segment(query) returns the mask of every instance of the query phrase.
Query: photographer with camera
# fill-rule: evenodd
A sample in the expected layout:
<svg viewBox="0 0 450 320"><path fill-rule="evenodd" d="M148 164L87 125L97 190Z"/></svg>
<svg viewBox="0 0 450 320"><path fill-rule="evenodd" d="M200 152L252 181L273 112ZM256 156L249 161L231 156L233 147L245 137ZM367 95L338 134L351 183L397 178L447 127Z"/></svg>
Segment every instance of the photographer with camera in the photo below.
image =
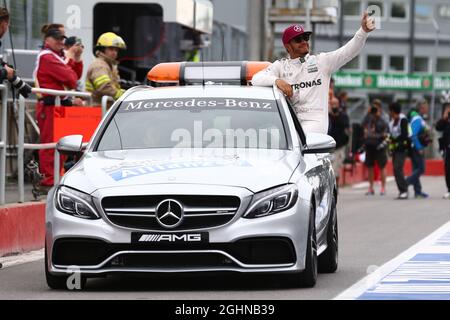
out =
<svg viewBox="0 0 450 320"><path fill-rule="evenodd" d="M64 45L65 60L67 64L71 60L78 61L82 61L82 57L84 50L84 46L81 39L75 36L71 36L66 39ZM84 100L75 96L72 101L74 106L84 106L85 104ZM83 91L84 87L83 83L80 78L77 83L76 91Z"/></svg>
<svg viewBox="0 0 450 320"><path fill-rule="evenodd" d="M42 49L37 58L34 76L35 76L36 87L62 91L75 90L77 87L77 81L81 78L83 69L83 62L81 58L81 53L77 55L73 55L66 58L64 51L64 46L66 37L63 26L59 24L44 25L41 30L44 36L44 41ZM40 143L50 143L54 142L53 129L53 117L55 105L55 96L46 94L39 96L39 100L36 108L36 116L40 132ZM45 176L41 182L42 190L43 194L54 185L54 150L39 150L39 164L40 172ZM73 106L76 100L69 97L63 97L61 100L61 105L66 106Z"/></svg>
<svg viewBox="0 0 450 320"><path fill-rule="evenodd" d="M387 163L387 146L386 139L388 136L388 123L383 119L381 101L379 100L374 100L369 108L369 110L362 123L364 130L364 145L366 153L365 165L368 167L369 177L369 189L366 195L374 195L374 166L376 160L381 172L381 186L380 195L385 195L386 175L385 167Z"/></svg>
<svg viewBox="0 0 450 320"><path fill-rule="evenodd" d="M7 79L15 89L16 88L23 97L27 98L31 92L31 87L18 77L15 70L10 66L3 61L0 61L0 83L2 83ZM8 10L2 7L0 9L0 39L4 36L8 30L10 20L10 16ZM0 47L2 45L0 40Z"/></svg>
<svg viewBox="0 0 450 320"><path fill-rule="evenodd" d="M450 102L448 102L443 105L443 114L441 119L437 122L436 126L436 130L442 132L442 136L439 140L440 149L443 151L444 160L445 168L445 172L447 191L442 198L446 199L450 199Z"/></svg>
<svg viewBox="0 0 450 320"><path fill-rule="evenodd" d="M391 120L389 124L390 139L389 144L389 149L392 154L395 180L399 191L399 196L396 198L402 200L408 199L409 196L408 191L408 185L405 178L404 171L404 165L407 154L410 150L411 146L411 131L407 117L401 112L401 105L397 101L389 105L389 111Z"/></svg>
<svg viewBox="0 0 450 320"><path fill-rule="evenodd" d="M349 134L350 121L348 116L345 111L340 105L340 101L335 97L333 92L330 87L329 108L329 125L328 134L334 138L336 142L336 149L333 154L332 159L332 165L335 173L336 179L336 184L339 185L340 172L346 156L346 146L349 141Z"/></svg>

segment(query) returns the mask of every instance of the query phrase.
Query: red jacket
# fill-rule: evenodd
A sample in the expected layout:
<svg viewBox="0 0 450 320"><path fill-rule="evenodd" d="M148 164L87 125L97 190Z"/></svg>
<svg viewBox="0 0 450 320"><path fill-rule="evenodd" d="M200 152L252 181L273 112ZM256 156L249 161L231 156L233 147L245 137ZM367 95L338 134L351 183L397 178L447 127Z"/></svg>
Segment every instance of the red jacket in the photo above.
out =
<svg viewBox="0 0 450 320"><path fill-rule="evenodd" d="M58 53L46 47L44 47L38 55L35 73L35 78L37 81L36 85L41 88L59 90L72 90L77 88L77 80L81 78L83 69L83 61L77 62L71 59L66 61L63 53Z"/></svg>

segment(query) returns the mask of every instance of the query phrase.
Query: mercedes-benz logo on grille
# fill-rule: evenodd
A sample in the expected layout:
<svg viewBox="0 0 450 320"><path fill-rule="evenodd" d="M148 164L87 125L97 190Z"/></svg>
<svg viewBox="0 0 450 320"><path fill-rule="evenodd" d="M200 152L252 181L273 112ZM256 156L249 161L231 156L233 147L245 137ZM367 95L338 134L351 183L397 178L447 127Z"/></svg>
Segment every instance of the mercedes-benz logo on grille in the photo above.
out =
<svg viewBox="0 0 450 320"><path fill-rule="evenodd" d="M184 210L182 205L178 201L171 199L165 200L158 204L156 208L156 217L157 221L161 226L166 228L171 229L175 228L181 224L184 218Z"/></svg>

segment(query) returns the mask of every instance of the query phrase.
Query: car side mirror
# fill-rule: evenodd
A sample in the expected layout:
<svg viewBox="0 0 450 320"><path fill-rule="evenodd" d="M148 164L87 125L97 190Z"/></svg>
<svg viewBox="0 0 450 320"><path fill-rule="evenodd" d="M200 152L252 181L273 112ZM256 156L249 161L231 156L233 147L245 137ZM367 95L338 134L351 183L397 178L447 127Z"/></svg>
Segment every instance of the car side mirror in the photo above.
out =
<svg viewBox="0 0 450 320"><path fill-rule="evenodd" d="M306 154L329 153L335 152L336 145L336 141L330 136L325 134L315 133L306 133L306 142L307 148L301 153Z"/></svg>
<svg viewBox="0 0 450 320"><path fill-rule="evenodd" d="M60 154L69 155L70 155L81 152L83 149L83 136L81 135L72 135L61 138L58 142L56 148Z"/></svg>

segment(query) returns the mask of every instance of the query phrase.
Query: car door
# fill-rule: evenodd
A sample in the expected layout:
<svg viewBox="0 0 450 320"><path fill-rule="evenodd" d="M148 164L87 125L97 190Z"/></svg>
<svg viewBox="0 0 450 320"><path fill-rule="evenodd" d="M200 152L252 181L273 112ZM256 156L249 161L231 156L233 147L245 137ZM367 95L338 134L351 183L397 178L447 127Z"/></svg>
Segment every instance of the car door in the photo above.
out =
<svg viewBox="0 0 450 320"><path fill-rule="evenodd" d="M312 185L316 195L316 222L315 220L318 242L320 247L322 239L325 239L324 235L326 231L326 227L329 219L330 208L333 194L334 180L334 175L331 163L331 154L305 154L304 157L308 165L306 176L310 184ZM292 119L299 138L303 145L306 145L306 135L302 128L293 108L285 98L281 96L280 99L283 104L289 111L289 115Z"/></svg>

